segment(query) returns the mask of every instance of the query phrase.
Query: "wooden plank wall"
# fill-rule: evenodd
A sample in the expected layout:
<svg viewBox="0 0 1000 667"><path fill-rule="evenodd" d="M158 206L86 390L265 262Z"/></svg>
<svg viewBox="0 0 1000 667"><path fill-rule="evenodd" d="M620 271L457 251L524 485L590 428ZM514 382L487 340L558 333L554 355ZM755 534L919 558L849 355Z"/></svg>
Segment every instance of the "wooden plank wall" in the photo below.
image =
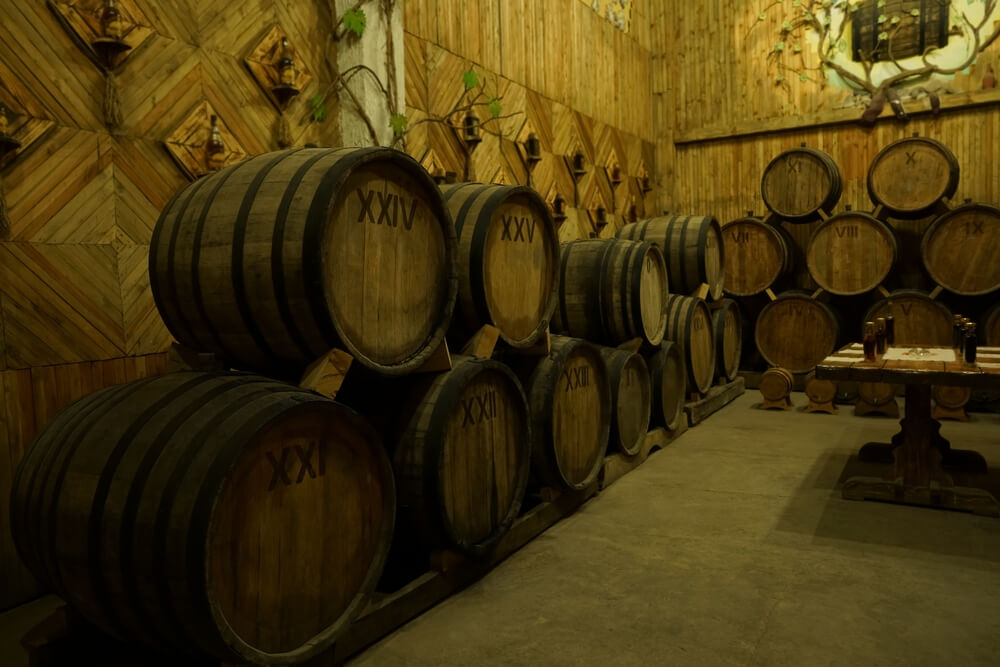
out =
<svg viewBox="0 0 1000 667"><path fill-rule="evenodd" d="M289 111L294 142L338 143L339 135L334 123L308 124L309 98L332 81L326 60L331 24L326 4L260 0L231 3L137 0L127 5L138 9L153 35L131 55L118 75L124 124L109 134L102 121L103 76L63 27L43 0L5 0L0 17L0 101L20 116L35 119L50 129L2 172L13 230L0 244L0 358L3 426L0 430L0 592L0 609L22 601L38 590L16 559L8 532L8 491L12 471L34 434L56 410L90 390L163 370L169 338L151 299L146 266L150 234L162 206L188 180L161 144L175 127L203 100L211 102L246 152L254 155L277 148L273 135L277 112L251 77L242 60L266 30L279 23L315 78ZM98 7L98 0L59 0L92 11Z"/></svg>
<svg viewBox="0 0 1000 667"><path fill-rule="evenodd" d="M516 145L533 131L541 141L542 159L531 175L531 186L550 199L557 190L571 207L559 235L564 240L588 237L593 230L587 211L602 205L609 214L610 222L601 235L612 236L633 203L639 215L652 213L657 194L642 195L636 179L644 169L656 184L655 139L650 91L651 41L649 10L654 2L633 2L629 31L621 31L580 0L483 0L471 3L460 0L408 0L404 14L407 111L411 124L430 115L438 118L450 110L463 91L462 73L471 68L487 81L488 94L502 96L503 114L517 116L501 121L503 137L487 135L471 156L470 180L524 184L528 177ZM406 151L426 163L429 150L437 165L462 177L465 165L462 149L451 130L437 123L422 123L408 134ZM575 187L565 161L579 148L585 155L588 172ZM624 183L612 189L606 172L615 161L620 165Z"/></svg>
<svg viewBox="0 0 1000 667"><path fill-rule="evenodd" d="M802 142L830 153L840 166L846 183L841 204L871 210L865 184L868 165L881 147L915 132L940 140L954 151L963 170L957 197L1000 203L1000 170L994 157L996 143L1000 138L1000 90L983 90L984 75L1000 68L1000 45L994 42L967 74L959 74L947 84L956 94L942 97L945 107L968 103L976 106L945 108L938 117L923 113L902 124L891 117L888 104L875 127L862 127L852 119L860 117L862 108L840 109L851 95L841 89L788 76L786 92L775 83L775 70L767 65L767 55L777 39L781 6L770 2L731 3L724 0L709 0L699 3L659 3L652 21L654 98L658 161L664 170L660 177L670 185L659 205L674 212L713 214L726 221L752 211L764 213L759 177L775 155ZM768 19L747 33L765 6L770 6ZM929 106L924 102L905 102L908 108L922 110ZM816 127L845 117L849 122Z"/></svg>

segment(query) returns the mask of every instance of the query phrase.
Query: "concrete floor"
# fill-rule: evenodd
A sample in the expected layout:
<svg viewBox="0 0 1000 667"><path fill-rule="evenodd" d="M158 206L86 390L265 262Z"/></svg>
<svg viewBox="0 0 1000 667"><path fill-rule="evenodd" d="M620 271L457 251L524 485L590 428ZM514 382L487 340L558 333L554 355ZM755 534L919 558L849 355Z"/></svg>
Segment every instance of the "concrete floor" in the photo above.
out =
<svg viewBox="0 0 1000 667"><path fill-rule="evenodd" d="M895 420L877 417L855 418L846 406L835 416L754 410L760 393L752 391L685 435L508 559L481 581L421 616L353 660L355 666L546 665L919 665L1000 665L1000 520L934 510L840 499L838 483L868 469L853 458L862 442L887 440L897 429ZM974 423L945 423L941 432L957 447L980 450L994 469L986 483L1000 493L1000 415L975 415ZM50 597L0 617L0 663L12 667L28 664L16 644L20 633L53 605Z"/></svg>

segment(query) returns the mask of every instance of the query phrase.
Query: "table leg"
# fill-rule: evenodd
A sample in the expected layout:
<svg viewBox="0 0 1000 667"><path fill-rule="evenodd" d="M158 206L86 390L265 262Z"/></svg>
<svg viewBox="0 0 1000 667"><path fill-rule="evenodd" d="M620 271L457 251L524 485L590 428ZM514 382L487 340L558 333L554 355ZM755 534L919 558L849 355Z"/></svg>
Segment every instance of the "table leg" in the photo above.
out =
<svg viewBox="0 0 1000 667"><path fill-rule="evenodd" d="M854 477L845 482L842 493L844 498L855 500L867 499L947 508L1000 517L1000 506L992 495L984 490L955 486L951 477L942 466L943 460L950 458L953 463L968 463L971 459L968 452L950 449L950 445L939 433L940 423L931 418L931 388L926 385L909 385L906 392L905 413L900 423L901 429L892 439L891 444L871 443L862 448L859 458L887 463L882 478ZM892 460L885 459L890 451ZM975 452L970 453L980 458Z"/></svg>

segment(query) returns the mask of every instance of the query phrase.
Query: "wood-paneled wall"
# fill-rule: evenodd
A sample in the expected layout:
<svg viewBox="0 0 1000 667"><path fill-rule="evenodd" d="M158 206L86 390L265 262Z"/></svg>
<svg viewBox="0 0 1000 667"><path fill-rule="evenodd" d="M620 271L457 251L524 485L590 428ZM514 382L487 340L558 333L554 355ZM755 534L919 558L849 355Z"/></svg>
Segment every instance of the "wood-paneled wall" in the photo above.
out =
<svg viewBox="0 0 1000 667"><path fill-rule="evenodd" d="M904 124L893 118L888 103L874 128L858 124L863 107L842 108L853 95L841 88L788 76L780 86L767 57L779 38L782 12L797 11L788 3L755 2L734 3L723 0L710 0L700 3L659 3L652 19L653 81L658 162L663 168L660 178L670 185L659 204L673 212L712 213L725 222L749 211L764 213L759 180L768 163L780 152L803 143L830 153L840 166L846 183L840 207L872 208L865 184L868 164L882 146L916 132L943 142L954 151L963 171L957 197L1000 203L1000 174L995 159L996 143L1000 138L1000 89L983 90L984 76L1000 67L1000 44L994 42L970 70L945 83L955 94L941 96L944 108L938 117L927 113L927 101L910 101L904 93L904 106L919 113ZM758 23L757 17L767 7L767 20Z"/></svg>
<svg viewBox="0 0 1000 667"><path fill-rule="evenodd" d="M31 438L55 411L91 390L163 370L170 338L153 304L146 268L150 234L162 206L188 179L162 145L170 134L203 100L211 103L245 153L256 154L277 148L273 135L277 113L242 61L264 33L277 23L289 36L298 57L313 74L313 80L288 112L294 142L337 143L336 123L309 124L309 99L332 81L327 60L331 20L326 4L265 0L230 3L136 0L121 3L124 11L151 32L149 38L131 54L118 73L123 124L112 134L103 123L104 76L62 25L52 5L42 0L4 0L0 12L0 102L13 111L15 124L28 120L45 133L2 170L12 229L0 243L0 415L0 549L0 609L15 604L37 590L15 556L8 532L8 492L11 474ZM84 12L97 11L99 0L57 0Z"/></svg>
<svg viewBox="0 0 1000 667"><path fill-rule="evenodd" d="M464 177L466 163L462 147L452 130L437 123L412 124L429 115L438 119L451 109L463 91L462 74L471 67L487 82L487 93L502 97L502 116L514 115L487 127L501 127L502 137L487 134L473 153L467 176L472 180L525 184L529 178L517 146L533 131L541 141L542 159L531 174L531 186L551 200L557 190L571 208L559 234L564 240L590 236L594 209L601 205L608 213L609 222L600 235L612 236L633 204L638 215L651 212L656 193L644 194L638 186L638 177L645 172L655 181L655 138L650 91L651 64L649 18L650 2L633 2L629 31L621 31L580 0L484 0L472 3L459 0L407 0L404 15L407 109L412 129L407 138L406 150L418 159ZM575 185L566 162L579 149L584 155L588 172ZM612 188L608 173L615 162L621 168L622 184ZM480 108L478 115L485 121L489 115Z"/></svg>

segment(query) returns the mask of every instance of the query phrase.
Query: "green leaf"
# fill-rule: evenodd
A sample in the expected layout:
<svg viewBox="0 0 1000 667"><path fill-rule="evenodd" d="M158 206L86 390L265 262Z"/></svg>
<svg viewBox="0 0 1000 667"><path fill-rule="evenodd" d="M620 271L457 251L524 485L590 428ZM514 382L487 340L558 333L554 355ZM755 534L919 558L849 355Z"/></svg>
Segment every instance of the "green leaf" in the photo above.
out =
<svg viewBox="0 0 1000 667"><path fill-rule="evenodd" d="M805 73L801 73L799 77L800 82L804 82L808 81L808 75Z"/></svg>
<svg viewBox="0 0 1000 667"><path fill-rule="evenodd" d="M766 20L766 16L767 18L766 12L762 12L762 13L758 15L758 21L762 21Z"/></svg>
<svg viewBox="0 0 1000 667"><path fill-rule="evenodd" d="M314 121L321 122L326 119L328 111L324 100L322 94L316 94L311 100L311 116Z"/></svg>
<svg viewBox="0 0 1000 667"><path fill-rule="evenodd" d="M366 16L364 11L360 8L350 10L345 13L342 19L345 27L348 31L352 32L358 37L363 35L366 25Z"/></svg>
<svg viewBox="0 0 1000 667"><path fill-rule="evenodd" d="M916 8L912 8L914 9L911 9L910 14L915 17L919 17L920 15L920 10Z"/></svg>
<svg viewBox="0 0 1000 667"><path fill-rule="evenodd" d="M784 75L782 74L778 74L775 81L778 84L782 83L785 79Z"/></svg>
<svg viewBox="0 0 1000 667"><path fill-rule="evenodd" d="M794 54L795 53L801 53L802 49L801 45L797 44L796 43L793 47Z"/></svg>
<svg viewBox="0 0 1000 667"><path fill-rule="evenodd" d="M788 21L784 21L782 25L782 30L786 32L790 32L793 28L792 24Z"/></svg>
<svg viewBox="0 0 1000 667"><path fill-rule="evenodd" d="M877 0L876 7L878 8L882 8L886 5L886 0Z"/></svg>
<svg viewBox="0 0 1000 667"><path fill-rule="evenodd" d="M778 41L774 46L774 51L777 52L782 52L784 49L784 42L782 41Z"/></svg>
<svg viewBox="0 0 1000 667"><path fill-rule="evenodd" d="M479 76L474 70L470 69L462 75L462 80L467 91L475 87L479 84Z"/></svg>
<svg viewBox="0 0 1000 667"><path fill-rule="evenodd" d="M884 31L878 34L878 37L879 41L884 41L888 40L889 37L888 32Z"/></svg>
<svg viewBox="0 0 1000 667"><path fill-rule="evenodd" d="M502 106L500 100L493 98L487 103L487 108L492 117L496 118L500 116L502 110Z"/></svg>
<svg viewBox="0 0 1000 667"><path fill-rule="evenodd" d="M402 114L395 114L390 117L389 124L390 127L396 136L402 135L407 130L408 120L406 116Z"/></svg>
<svg viewBox="0 0 1000 667"><path fill-rule="evenodd" d="M848 45L846 39L841 38L837 45L838 50L842 53L846 52Z"/></svg>

